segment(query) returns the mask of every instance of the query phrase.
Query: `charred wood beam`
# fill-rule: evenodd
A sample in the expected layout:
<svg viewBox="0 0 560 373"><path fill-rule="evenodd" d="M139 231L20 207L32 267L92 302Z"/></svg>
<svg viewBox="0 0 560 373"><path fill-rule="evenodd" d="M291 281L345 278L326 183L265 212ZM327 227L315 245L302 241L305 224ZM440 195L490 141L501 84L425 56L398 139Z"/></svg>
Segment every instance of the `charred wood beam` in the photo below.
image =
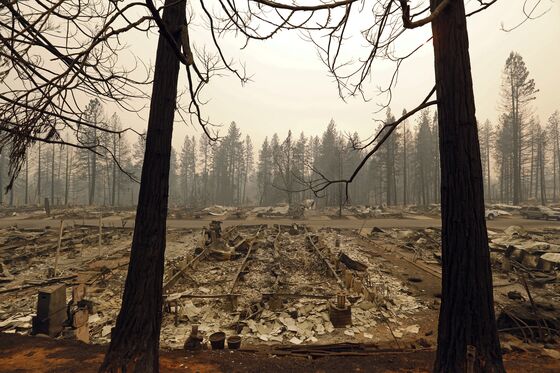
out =
<svg viewBox="0 0 560 373"><path fill-rule="evenodd" d="M183 267L174 275L172 277L163 287L163 291L164 293L170 289L180 278L184 276L184 272L199 260L207 255L210 247L206 247L203 251L189 262Z"/></svg>
<svg viewBox="0 0 560 373"><path fill-rule="evenodd" d="M319 257L326 265L336 280L339 286L340 286L342 290L346 290L345 284L344 283L337 274L335 269L328 259L329 258L326 258L313 241L312 236L308 234L307 233L306 238L306 239Z"/></svg>
<svg viewBox="0 0 560 373"><path fill-rule="evenodd" d="M249 244L249 248L246 255L235 276L233 280L233 282L230 288L229 293L232 294L234 289L237 284L240 275L246 265L247 262L250 256L253 251L254 245L254 241L258 236L261 231L261 228L259 228L256 234L251 238L246 240Z"/></svg>

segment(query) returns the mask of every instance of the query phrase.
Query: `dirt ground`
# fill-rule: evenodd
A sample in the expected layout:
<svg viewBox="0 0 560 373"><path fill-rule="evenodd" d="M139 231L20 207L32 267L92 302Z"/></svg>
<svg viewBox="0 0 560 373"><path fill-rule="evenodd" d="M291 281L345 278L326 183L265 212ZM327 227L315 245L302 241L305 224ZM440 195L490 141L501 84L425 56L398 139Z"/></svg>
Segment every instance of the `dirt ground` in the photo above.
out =
<svg viewBox="0 0 560 373"><path fill-rule="evenodd" d="M160 362L162 372L197 372L201 373L220 372L234 373L289 372L315 372L319 373L354 372L429 372L434 356L434 350L392 352L381 350L366 356L335 356L316 359L289 356L279 357L269 355L266 349L244 349L233 352L227 350L219 351L206 351L188 355L180 351L162 351ZM88 345L73 341L57 341L45 338L0 334L0 371L7 373L25 372L46 373L96 372L102 361L106 346ZM506 370L511 373L532 371L541 373L558 372L560 368L559 362L548 357L539 356L536 352L517 352L504 355Z"/></svg>

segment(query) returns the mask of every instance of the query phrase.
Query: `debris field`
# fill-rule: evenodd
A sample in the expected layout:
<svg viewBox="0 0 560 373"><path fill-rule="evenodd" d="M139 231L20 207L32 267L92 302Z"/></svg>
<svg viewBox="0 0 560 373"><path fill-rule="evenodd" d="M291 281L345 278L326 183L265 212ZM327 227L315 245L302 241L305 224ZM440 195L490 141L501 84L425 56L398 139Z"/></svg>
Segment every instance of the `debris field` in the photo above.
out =
<svg viewBox="0 0 560 373"><path fill-rule="evenodd" d="M441 229L437 227L406 229L312 227L286 220L286 224L271 224L265 219L249 221L223 228L220 220L208 221L204 229L169 228L166 248L161 344L162 348L195 350L226 339L232 347L266 345L286 352L309 351L310 345L355 349L357 344L368 350L377 346L396 348L429 348L435 346L437 313L440 304L441 254ZM69 338L97 344L108 344L119 309L127 268L132 230L123 219L121 226L105 224L100 216L98 225L56 220L47 228L26 228L14 226L0 230L0 333L45 334L55 338ZM560 286L557 275L560 267L560 228L549 227L527 230L519 226L511 226L504 230L488 230L493 271L496 314L504 351L537 351L546 356L560 359L558 346L560 330ZM58 217L75 217L75 211Z"/></svg>
<svg viewBox="0 0 560 373"><path fill-rule="evenodd" d="M181 347L192 324L200 325L198 330L208 335L220 331L238 334L248 342L294 344L341 341L350 339L373 342L380 340L378 330L381 325L398 338L407 333L418 333L419 327L410 322L414 313L426 307L421 302L408 294L406 285L393 277L370 255L359 237L343 234L328 228L312 234L305 226L293 225L276 225L238 226L221 233L214 232L201 238L202 245L183 255L185 250L170 249L170 255L178 254L168 260L175 264L164 282L165 298L168 314L164 319L163 334L174 337L163 338L162 343L174 347ZM351 315L348 319L338 320L340 309L348 309ZM340 308L332 303L336 297L340 298Z"/></svg>

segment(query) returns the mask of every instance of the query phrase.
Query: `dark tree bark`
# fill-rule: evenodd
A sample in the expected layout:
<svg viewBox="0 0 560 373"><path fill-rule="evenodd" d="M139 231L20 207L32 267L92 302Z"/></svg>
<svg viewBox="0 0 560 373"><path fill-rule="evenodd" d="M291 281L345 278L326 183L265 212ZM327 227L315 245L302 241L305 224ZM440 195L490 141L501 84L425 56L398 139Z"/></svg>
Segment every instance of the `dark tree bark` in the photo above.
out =
<svg viewBox="0 0 560 373"><path fill-rule="evenodd" d="M463 0L452 0L442 13L432 22L436 84L438 104L441 177L442 239L443 268L442 293L438 333L438 348L434 372L465 372L467 347L473 345L476 349L475 372L505 372L502 361L493 305L492 279L484 209L484 197L482 169L475 113L475 106L472 82L465 11ZM431 0L432 11L443 0Z"/></svg>
<svg viewBox="0 0 560 373"><path fill-rule="evenodd" d="M166 225L172 131L177 95L177 82L180 65L177 56L164 37L160 34L157 51L145 152L130 259L121 308L115 327L112 331L110 346L99 372L121 371L132 372L159 372L159 342L162 313L162 289L166 235ZM186 1L166 0L163 12L163 21L180 46L180 29L186 21Z"/></svg>

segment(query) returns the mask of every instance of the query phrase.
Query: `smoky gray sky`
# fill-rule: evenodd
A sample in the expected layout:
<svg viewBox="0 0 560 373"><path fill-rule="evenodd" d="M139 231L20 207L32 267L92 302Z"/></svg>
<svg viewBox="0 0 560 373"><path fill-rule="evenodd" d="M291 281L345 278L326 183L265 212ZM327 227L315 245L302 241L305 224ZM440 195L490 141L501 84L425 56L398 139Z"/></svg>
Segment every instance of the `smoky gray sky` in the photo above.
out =
<svg viewBox="0 0 560 373"><path fill-rule="evenodd" d="M365 92L370 100L366 102L360 98L351 98L344 102L338 95L336 85L317 55L316 47L294 32L282 32L271 40L250 42L247 48L240 50L244 40L232 38L223 39L222 44L227 55L238 64L244 63L252 81L244 86L232 75L213 78L203 97L209 101L203 108L204 112L214 122L224 126L220 133L225 132L230 122L235 120L244 134L250 134L257 148L265 137L277 132L282 139L290 129L297 134L302 131L307 135L321 134L332 117L340 130L346 132L358 132L362 138L371 136L376 126L374 119L383 119L385 112L377 113L378 104L386 102L386 96L377 97L378 86L384 86L393 71L383 61L374 66L372 77L367 82ZM554 110L560 110L560 4L543 0L542 10L551 9L539 19L529 21L511 32L503 32L500 26L511 27L523 20L523 0L500 1L488 9L468 19L471 63L479 123L487 119L495 124L499 115L501 74L506 59L511 50L521 54L540 92L532 105L536 115L544 125L548 117ZM419 103L434 84L433 71L433 51L431 41L401 66L397 85L394 89L390 107L396 115L404 109L411 109ZM155 60L156 38L136 33L128 42L132 52L149 63ZM427 39L431 32L429 25L419 29L409 30L397 47L407 50ZM186 134L200 137L201 129L185 124L176 124L173 145L179 150ZM146 127L146 114L141 118L122 112L123 124L142 130ZM347 42L346 54L364 54L358 33L354 33L353 40ZM183 68L181 84L186 84ZM356 31L362 19L356 19ZM199 45L210 40L196 40Z"/></svg>

